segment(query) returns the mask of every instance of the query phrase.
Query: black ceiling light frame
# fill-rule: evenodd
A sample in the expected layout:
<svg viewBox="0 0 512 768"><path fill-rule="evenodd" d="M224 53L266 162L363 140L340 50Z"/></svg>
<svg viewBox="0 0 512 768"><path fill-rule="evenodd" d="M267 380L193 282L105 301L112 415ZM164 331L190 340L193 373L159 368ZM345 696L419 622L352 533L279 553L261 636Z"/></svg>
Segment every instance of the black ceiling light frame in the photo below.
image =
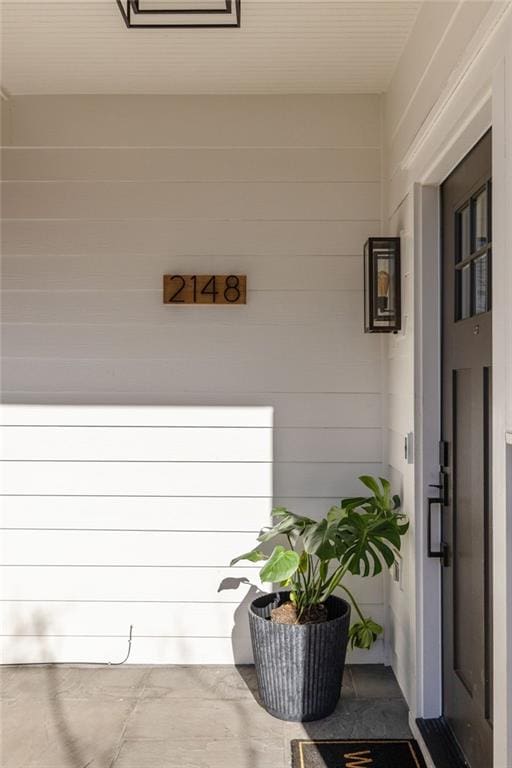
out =
<svg viewBox="0 0 512 768"><path fill-rule="evenodd" d="M222 0L218 7L207 7L199 5L192 8L173 7L173 0L168 0L168 7L143 7L148 5L148 0L116 0L127 28L151 29L172 28L239 28L241 24L241 0Z"/></svg>

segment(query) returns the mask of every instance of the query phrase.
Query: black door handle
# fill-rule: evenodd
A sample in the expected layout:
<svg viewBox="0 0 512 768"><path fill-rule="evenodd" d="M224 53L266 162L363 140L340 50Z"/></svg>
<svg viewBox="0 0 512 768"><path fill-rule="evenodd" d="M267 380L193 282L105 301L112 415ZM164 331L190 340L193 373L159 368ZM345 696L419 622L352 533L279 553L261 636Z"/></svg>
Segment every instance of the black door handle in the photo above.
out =
<svg viewBox="0 0 512 768"><path fill-rule="evenodd" d="M447 558L448 552L447 544L441 543L439 550L434 550L432 546L432 506L436 504L443 506L443 499L438 497L427 497L428 511L428 517L427 522L428 530L427 532L428 540L427 544L428 548L428 558L441 558L444 566L448 565L448 560Z"/></svg>

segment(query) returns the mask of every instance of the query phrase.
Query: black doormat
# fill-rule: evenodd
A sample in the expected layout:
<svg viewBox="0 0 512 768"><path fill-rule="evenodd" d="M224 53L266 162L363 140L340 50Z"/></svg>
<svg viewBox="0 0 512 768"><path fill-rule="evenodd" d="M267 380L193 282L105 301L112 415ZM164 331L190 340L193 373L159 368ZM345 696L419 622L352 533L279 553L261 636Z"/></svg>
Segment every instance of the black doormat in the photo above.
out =
<svg viewBox="0 0 512 768"><path fill-rule="evenodd" d="M416 741L412 740L292 740L292 768L427 768Z"/></svg>

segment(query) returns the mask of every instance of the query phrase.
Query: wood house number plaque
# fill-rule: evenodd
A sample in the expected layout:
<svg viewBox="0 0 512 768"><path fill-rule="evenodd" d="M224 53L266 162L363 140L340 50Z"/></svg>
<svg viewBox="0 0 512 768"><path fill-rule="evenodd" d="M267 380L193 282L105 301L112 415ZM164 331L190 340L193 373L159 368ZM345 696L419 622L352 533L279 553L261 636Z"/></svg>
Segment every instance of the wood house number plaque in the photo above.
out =
<svg viewBox="0 0 512 768"><path fill-rule="evenodd" d="M163 276L163 300L165 304L194 304L209 305L246 304L246 275L197 275L169 274Z"/></svg>

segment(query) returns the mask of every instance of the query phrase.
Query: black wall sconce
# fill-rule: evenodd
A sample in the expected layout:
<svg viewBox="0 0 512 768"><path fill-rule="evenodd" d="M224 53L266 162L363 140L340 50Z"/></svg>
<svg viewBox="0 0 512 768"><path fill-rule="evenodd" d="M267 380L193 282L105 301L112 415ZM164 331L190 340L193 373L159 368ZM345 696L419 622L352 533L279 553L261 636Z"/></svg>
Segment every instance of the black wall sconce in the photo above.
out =
<svg viewBox="0 0 512 768"><path fill-rule="evenodd" d="M370 237L365 244L364 249L364 321L366 333L397 332L401 327L401 279L400 256L400 237Z"/></svg>
<svg viewBox="0 0 512 768"><path fill-rule="evenodd" d="M167 28L239 28L241 24L241 0L199 0L195 6L181 7L179 0L116 0L118 6L127 27L152 29Z"/></svg>

